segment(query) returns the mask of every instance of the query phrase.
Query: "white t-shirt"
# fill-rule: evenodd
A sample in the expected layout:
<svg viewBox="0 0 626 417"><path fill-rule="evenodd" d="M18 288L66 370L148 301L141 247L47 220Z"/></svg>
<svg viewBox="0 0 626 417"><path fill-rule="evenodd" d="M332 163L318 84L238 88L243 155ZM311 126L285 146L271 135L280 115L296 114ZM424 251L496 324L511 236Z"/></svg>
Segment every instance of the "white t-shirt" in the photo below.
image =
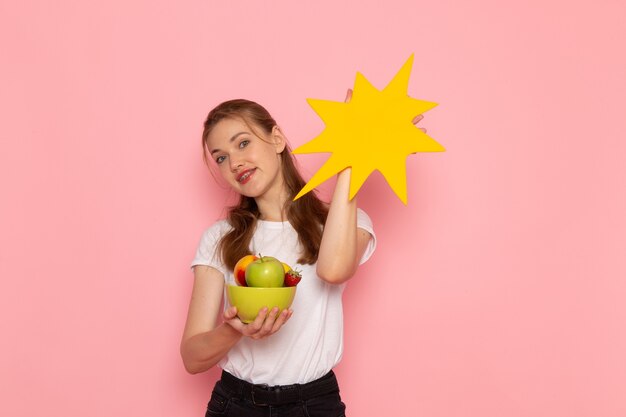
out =
<svg viewBox="0 0 626 417"><path fill-rule="evenodd" d="M298 285L292 306L293 314L289 321L275 334L260 340L243 337L219 363L220 367L239 378L254 384L285 385L310 382L325 375L340 361L343 350L343 325L342 294L345 284L337 285L327 284L316 275L316 265L304 265L296 263L301 249L296 232L289 222L272 222L259 220L250 247L252 253L275 257L291 266L302 271L302 280ZM206 230L203 234L192 265L208 265L222 272L227 284L235 284L233 272L222 263L217 247L219 240L231 228L226 220L220 220ZM368 231L372 237L359 264L366 262L375 250L376 240L371 221L364 211L357 209L357 227Z"/></svg>

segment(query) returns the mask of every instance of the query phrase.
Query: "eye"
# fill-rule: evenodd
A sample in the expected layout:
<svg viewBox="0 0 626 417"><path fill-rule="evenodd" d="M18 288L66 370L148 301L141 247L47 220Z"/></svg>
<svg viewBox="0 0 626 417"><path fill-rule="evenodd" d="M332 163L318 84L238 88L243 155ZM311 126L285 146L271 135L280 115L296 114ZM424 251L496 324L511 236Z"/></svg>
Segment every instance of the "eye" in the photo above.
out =
<svg viewBox="0 0 626 417"><path fill-rule="evenodd" d="M248 140L242 140L239 145L239 148L243 148L247 146L251 142Z"/></svg>
<svg viewBox="0 0 626 417"><path fill-rule="evenodd" d="M223 156L220 156L216 158L216 162L217 164L221 164L225 159L227 157Z"/></svg>

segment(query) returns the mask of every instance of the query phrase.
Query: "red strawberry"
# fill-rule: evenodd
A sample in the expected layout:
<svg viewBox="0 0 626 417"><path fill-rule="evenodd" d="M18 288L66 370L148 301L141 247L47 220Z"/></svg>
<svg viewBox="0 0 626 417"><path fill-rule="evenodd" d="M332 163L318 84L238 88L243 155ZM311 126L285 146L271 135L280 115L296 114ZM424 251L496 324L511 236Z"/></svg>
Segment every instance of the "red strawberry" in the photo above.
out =
<svg viewBox="0 0 626 417"><path fill-rule="evenodd" d="M290 287L295 286L301 281L302 277L301 272L296 270L291 269L285 274L284 285L286 287Z"/></svg>

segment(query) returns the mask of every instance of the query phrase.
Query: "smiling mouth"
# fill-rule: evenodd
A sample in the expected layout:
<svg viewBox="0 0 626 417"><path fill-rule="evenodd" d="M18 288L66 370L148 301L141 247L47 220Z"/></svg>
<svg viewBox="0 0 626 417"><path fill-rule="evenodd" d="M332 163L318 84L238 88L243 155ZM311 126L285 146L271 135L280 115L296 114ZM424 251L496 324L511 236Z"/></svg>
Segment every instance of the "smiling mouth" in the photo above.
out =
<svg viewBox="0 0 626 417"><path fill-rule="evenodd" d="M239 183L244 184L248 181L256 169L257 168L253 169L250 169L243 172L239 175L238 175L236 179Z"/></svg>

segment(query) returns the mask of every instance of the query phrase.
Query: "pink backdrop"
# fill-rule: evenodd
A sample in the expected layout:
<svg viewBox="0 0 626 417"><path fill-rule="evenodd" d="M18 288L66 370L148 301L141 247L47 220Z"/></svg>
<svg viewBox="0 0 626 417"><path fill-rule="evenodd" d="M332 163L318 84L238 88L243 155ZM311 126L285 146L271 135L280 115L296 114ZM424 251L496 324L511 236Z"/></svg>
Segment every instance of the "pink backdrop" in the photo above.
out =
<svg viewBox="0 0 626 417"><path fill-rule="evenodd" d="M193 278L188 268L201 232L221 214L226 195L201 163L199 140L202 120L210 107L227 98L246 97L263 103L275 114L294 146L313 138L324 126L304 100L308 97L342 100L358 69L382 88L413 51L417 54L410 87L412 96L440 103L421 123L449 151L408 158L408 207L403 206L377 174L360 193L360 204L372 217L380 240L377 253L346 289L346 351L338 372L350 416L626 416L626 295L624 250L626 230L626 181L624 128L626 9L622 1L430 1L286 1L113 1L106 2L52 1L3 2L0 8L0 114L2 118L0 157L1 392L0 415L11 416L201 416L217 371L193 377L185 373L177 351ZM323 158L302 156L305 173L311 175Z"/></svg>

